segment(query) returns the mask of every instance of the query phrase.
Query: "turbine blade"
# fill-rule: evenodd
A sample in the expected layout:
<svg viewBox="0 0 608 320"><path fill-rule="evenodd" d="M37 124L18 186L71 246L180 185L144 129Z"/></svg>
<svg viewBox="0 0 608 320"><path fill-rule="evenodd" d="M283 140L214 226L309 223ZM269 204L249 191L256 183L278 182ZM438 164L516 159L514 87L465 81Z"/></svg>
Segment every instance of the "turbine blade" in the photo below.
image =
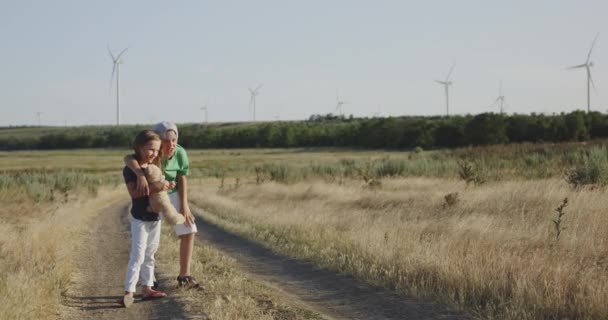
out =
<svg viewBox="0 0 608 320"><path fill-rule="evenodd" d="M113 68L112 70L110 82L109 89L110 94L111 94L113 82L115 72L116 68L116 61L114 61L113 64Z"/></svg>
<svg viewBox="0 0 608 320"><path fill-rule="evenodd" d="M595 45L597 39L599 35L599 33L597 33L592 43L592 45L588 53L587 57L586 64L589 63L590 57L593 49Z"/></svg>
<svg viewBox="0 0 608 320"><path fill-rule="evenodd" d="M117 60L121 58L120 57L130 48L128 47L126 48L120 52L116 58Z"/></svg>
<svg viewBox="0 0 608 320"><path fill-rule="evenodd" d="M259 84L261 85L258 85L254 91L257 93L258 90L263 87L263 84Z"/></svg>
<svg viewBox="0 0 608 320"><path fill-rule="evenodd" d="M437 80L434 81L436 82L443 85L447 84L448 83L443 81Z"/></svg>
<svg viewBox="0 0 608 320"><path fill-rule="evenodd" d="M595 93L597 94L597 91L592 77L590 69L586 69L588 70L588 74L590 82Z"/></svg>
<svg viewBox="0 0 608 320"><path fill-rule="evenodd" d="M110 56L113 61L116 61L116 59L112 53L108 44L107 49Z"/></svg>
<svg viewBox="0 0 608 320"><path fill-rule="evenodd" d="M453 63L449 71L445 81L448 82L455 66L455 63Z"/></svg>
<svg viewBox="0 0 608 320"><path fill-rule="evenodd" d="M571 69L582 68L587 66L587 64L580 64L582 65L578 65L567 68L567 69Z"/></svg>

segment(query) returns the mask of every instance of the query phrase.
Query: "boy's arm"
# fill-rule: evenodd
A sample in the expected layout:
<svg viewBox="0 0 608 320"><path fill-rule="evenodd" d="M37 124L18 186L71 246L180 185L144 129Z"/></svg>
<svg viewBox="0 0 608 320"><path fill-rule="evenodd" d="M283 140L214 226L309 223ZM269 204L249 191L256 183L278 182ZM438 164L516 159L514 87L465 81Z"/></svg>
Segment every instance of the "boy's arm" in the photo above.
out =
<svg viewBox="0 0 608 320"><path fill-rule="evenodd" d="M191 212L188 204L187 195L187 177L183 175L178 175L177 178L178 190L178 194L180 201L181 206L181 210L186 220L186 225L194 224L194 218Z"/></svg>
<svg viewBox="0 0 608 320"><path fill-rule="evenodd" d="M139 165L136 159L132 155L128 155L124 157L124 161L125 165L131 169L137 176L137 183L136 190L141 194L145 195L149 195L150 189L146 178L144 172Z"/></svg>

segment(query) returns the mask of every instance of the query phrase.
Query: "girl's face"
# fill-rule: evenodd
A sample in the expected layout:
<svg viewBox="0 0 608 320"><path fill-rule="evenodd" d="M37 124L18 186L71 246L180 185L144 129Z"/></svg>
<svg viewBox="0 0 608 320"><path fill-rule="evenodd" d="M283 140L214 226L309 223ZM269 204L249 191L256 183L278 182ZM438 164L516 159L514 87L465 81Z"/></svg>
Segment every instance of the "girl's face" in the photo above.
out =
<svg viewBox="0 0 608 320"><path fill-rule="evenodd" d="M161 142L158 140L149 140L144 146L140 147L140 158L142 163L151 163L158 155L160 150Z"/></svg>
<svg viewBox="0 0 608 320"><path fill-rule="evenodd" d="M169 135L168 139L163 139L162 142L162 147L163 157L172 157L176 149L177 141L177 137L173 134L169 134Z"/></svg>

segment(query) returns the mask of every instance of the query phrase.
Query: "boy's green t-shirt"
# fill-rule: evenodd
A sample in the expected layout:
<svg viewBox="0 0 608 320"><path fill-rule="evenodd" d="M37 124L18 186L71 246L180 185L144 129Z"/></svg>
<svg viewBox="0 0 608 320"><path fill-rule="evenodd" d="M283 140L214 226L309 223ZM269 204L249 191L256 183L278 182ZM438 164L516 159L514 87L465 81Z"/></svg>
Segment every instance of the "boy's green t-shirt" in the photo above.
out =
<svg viewBox="0 0 608 320"><path fill-rule="evenodd" d="M177 182L177 176L187 176L189 172L189 162L187 154L185 149L179 145L177 145L174 155L170 158L163 160L162 164L164 176L167 181L173 181ZM174 193L179 189L177 184L173 189L168 191L168 193Z"/></svg>

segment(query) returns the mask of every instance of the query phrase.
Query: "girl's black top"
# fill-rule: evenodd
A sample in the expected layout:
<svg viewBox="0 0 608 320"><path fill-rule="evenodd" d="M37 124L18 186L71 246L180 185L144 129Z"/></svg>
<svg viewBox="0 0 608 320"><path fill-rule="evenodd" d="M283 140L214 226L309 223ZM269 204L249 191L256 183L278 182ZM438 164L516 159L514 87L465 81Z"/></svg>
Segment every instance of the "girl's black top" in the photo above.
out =
<svg viewBox="0 0 608 320"><path fill-rule="evenodd" d="M147 196L136 198L137 199L132 199L132 203L131 214L134 218L143 221L156 221L160 220L159 214L154 212L150 212L146 209L149 207L149 197ZM124 180L126 184L132 182L137 183L137 175L129 168L125 166L123 169L123 174Z"/></svg>

